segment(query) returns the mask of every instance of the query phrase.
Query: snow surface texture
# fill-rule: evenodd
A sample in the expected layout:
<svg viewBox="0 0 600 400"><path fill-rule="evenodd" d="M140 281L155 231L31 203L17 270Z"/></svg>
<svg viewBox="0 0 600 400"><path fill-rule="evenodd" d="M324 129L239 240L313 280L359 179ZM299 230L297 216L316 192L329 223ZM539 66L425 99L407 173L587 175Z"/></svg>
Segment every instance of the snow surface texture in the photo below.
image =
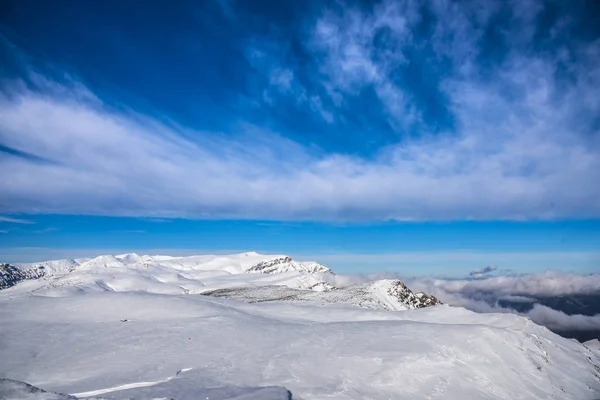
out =
<svg viewBox="0 0 600 400"><path fill-rule="evenodd" d="M196 387L194 382L184 379L177 380L176 385L165 384L173 378L168 378L160 382L142 382L124 385L112 388L77 394L88 399L105 399L102 394L112 392L109 399L116 395L126 399L132 394L138 398L145 399L153 398L158 399L174 399L195 400L199 399L222 400L291 400L291 393L284 388L274 387L248 388L244 387L200 388ZM23 382L7 379L0 379L0 399L7 400L77 400L78 397L61 393L49 392ZM169 395L164 397L155 397L163 392ZM149 390L139 389L152 386ZM130 389L136 389L133 393ZM179 376L180 372L175 375Z"/></svg>
<svg viewBox="0 0 600 400"><path fill-rule="evenodd" d="M188 294L231 287L279 285L282 290L309 288L316 281L325 281L331 272L289 270L271 273L245 273L255 265L281 257L246 253L238 255L186 257L106 256L91 260L47 264L43 278L25 280L0 292L0 378L19 380L54 393L67 393L79 398L136 399L159 398L187 399L191 398L278 399L291 394L296 399L600 399L600 354L589 346L561 337L523 317L510 314L477 314L461 308L444 305L393 312L376 295L389 295L390 288L404 294L402 286L388 281L306 295L319 296L319 301L286 302L276 301L249 303L229 299ZM368 294L366 304L356 308L355 293ZM18 266L22 271L38 268L39 264ZM338 301L321 300L338 295Z"/></svg>
<svg viewBox="0 0 600 400"><path fill-rule="evenodd" d="M420 308L440 304L436 298L423 293L416 293L407 288L400 280L381 280L373 282L353 285L343 288L320 292L293 289L281 286L244 287L240 288L222 289L202 293L205 295L229 298L249 302L285 301L290 302L311 302L321 304L331 303L336 304L348 304L371 309L396 311Z"/></svg>
<svg viewBox="0 0 600 400"><path fill-rule="evenodd" d="M9 400L76 400L76 397L61 393L49 392L23 382L7 379L0 379L0 399Z"/></svg>
<svg viewBox="0 0 600 400"><path fill-rule="evenodd" d="M600 341L597 339L594 339L584 342L584 345L589 348L597 352L600 352Z"/></svg>

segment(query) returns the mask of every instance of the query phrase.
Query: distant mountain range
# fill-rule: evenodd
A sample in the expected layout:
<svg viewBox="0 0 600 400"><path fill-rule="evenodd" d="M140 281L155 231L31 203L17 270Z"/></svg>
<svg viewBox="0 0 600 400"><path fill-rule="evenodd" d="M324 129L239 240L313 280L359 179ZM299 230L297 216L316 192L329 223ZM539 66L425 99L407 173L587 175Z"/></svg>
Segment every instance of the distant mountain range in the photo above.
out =
<svg viewBox="0 0 600 400"><path fill-rule="evenodd" d="M35 292L45 292L70 286L89 291L140 291L162 293L202 294L218 297L227 297L251 302L284 301L349 304L372 309L391 310L402 310L420 308L440 304L438 298L419 292L413 292L400 280L383 280L341 288L335 287L335 274L330 268L316 262L298 262L287 256L263 255L253 252L224 256L199 256L181 257L138 255L133 253L114 256L104 255L92 259L58 260L27 264L0 264L0 289L13 286L22 281L38 281L31 284Z"/></svg>

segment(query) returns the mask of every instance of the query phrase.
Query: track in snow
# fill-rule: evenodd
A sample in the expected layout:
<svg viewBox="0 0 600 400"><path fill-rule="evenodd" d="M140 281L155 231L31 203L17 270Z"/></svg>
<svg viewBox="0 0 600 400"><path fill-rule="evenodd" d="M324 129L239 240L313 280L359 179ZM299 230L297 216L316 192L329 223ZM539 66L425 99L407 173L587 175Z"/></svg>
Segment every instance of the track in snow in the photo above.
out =
<svg viewBox="0 0 600 400"><path fill-rule="evenodd" d="M180 373L189 371L193 368L185 368L177 371L175 375L167 378L163 380L146 382L137 382L121 385L116 386L108 388L95 390L84 392L71 394L72 396L79 397L88 397L95 396L117 391L131 389L146 387L152 386L167 382L177 377Z"/></svg>

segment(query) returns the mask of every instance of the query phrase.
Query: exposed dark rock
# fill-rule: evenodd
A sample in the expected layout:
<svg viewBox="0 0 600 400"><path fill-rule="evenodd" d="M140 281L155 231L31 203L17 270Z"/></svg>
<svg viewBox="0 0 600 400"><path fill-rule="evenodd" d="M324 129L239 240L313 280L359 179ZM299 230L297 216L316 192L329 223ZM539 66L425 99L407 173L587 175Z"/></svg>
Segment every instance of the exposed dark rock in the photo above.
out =
<svg viewBox="0 0 600 400"><path fill-rule="evenodd" d="M35 268L24 270L12 265L4 263L5 264L0 264L0 290L5 289L11 287L24 280L37 279L45 275L45 271L43 266Z"/></svg>
<svg viewBox="0 0 600 400"><path fill-rule="evenodd" d="M414 292L407 287L401 280L395 280L390 283L390 287L388 290L388 295L395 297L407 305L416 308L423 308L439 304L443 304L435 296L426 294L422 292Z"/></svg>

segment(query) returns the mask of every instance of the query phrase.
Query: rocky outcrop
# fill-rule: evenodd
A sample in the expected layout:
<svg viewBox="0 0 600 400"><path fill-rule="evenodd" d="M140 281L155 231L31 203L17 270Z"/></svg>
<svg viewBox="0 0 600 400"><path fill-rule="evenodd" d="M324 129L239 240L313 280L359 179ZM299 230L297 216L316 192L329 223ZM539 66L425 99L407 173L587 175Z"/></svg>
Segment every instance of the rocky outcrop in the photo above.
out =
<svg viewBox="0 0 600 400"><path fill-rule="evenodd" d="M8 264L0 264L0 290L5 289L11 287L24 280L37 279L45 275L45 268L41 266L36 267L24 270L12 265Z"/></svg>
<svg viewBox="0 0 600 400"><path fill-rule="evenodd" d="M435 296L426 294L422 292L414 292L407 287L401 280L394 280L390 282L390 286L387 292L389 296L396 298L401 302L405 304L410 308L420 308L432 306L439 304L443 304Z"/></svg>

